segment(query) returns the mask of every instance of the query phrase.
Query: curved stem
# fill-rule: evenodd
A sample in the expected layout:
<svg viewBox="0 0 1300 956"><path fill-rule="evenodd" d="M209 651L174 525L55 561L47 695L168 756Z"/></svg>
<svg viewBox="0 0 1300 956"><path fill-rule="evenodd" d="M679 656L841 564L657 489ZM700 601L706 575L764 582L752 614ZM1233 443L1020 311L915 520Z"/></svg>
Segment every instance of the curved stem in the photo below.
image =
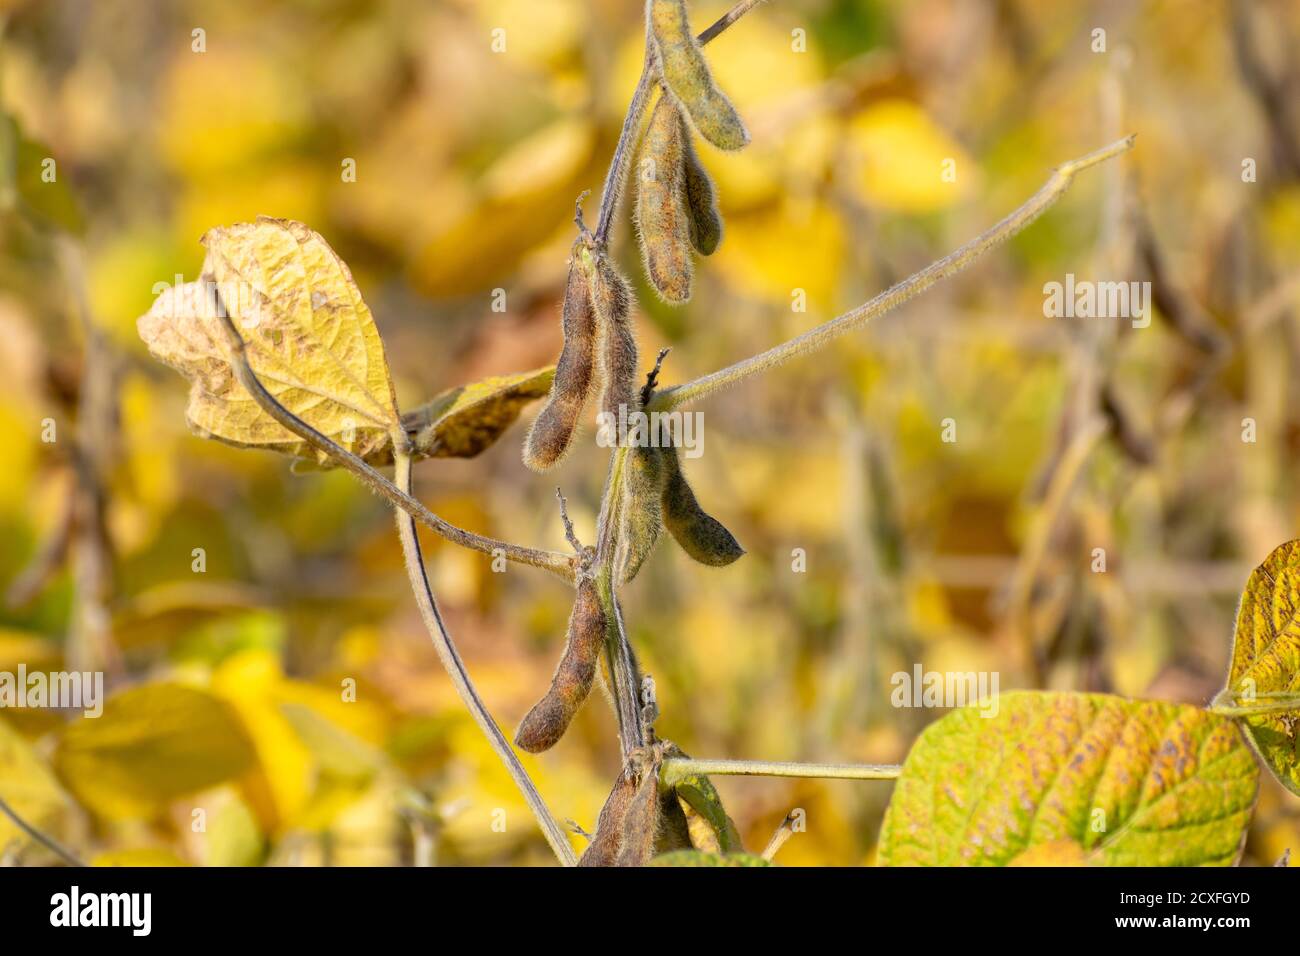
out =
<svg viewBox="0 0 1300 956"><path fill-rule="evenodd" d="M846 764L779 762L742 760L669 758L663 762L660 773L665 786L670 786L685 777L694 774L709 776L716 775L771 776L782 777L876 780L896 779L902 772L902 765L880 764Z"/></svg>
<svg viewBox="0 0 1300 956"><path fill-rule="evenodd" d="M668 410L680 407L757 374L774 368L794 357L814 350L890 311L964 269L990 249L1014 236L1034 221L1066 191L1077 173L1124 153L1132 147L1135 137L1129 136L1057 168L1044 186L1020 207L994 226L953 252L876 296L868 302L774 348L688 383L658 391L647 410Z"/></svg>
<svg viewBox="0 0 1300 956"><path fill-rule="evenodd" d="M6 801L0 798L0 811L11 820L14 824L34 841L46 847L72 866L83 867L87 865L56 841L25 821Z"/></svg>
<svg viewBox="0 0 1300 956"><path fill-rule="evenodd" d="M462 660L442 620L430 587L418 539L415 521L409 513L395 508L395 515L407 568L416 602L435 649L458 694L528 803L553 851L564 866L576 866L577 858L563 829L551 814L527 773L475 689ZM395 434L394 454L396 485L409 493L411 478L411 456L399 441L400 435Z"/></svg>
<svg viewBox="0 0 1300 956"><path fill-rule="evenodd" d="M241 384L265 411L281 425L336 462L372 491L449 541L494 557L499 555L512 562L547 570L571 582L575 580L576 556L524 547L475 534L451 524L435 514L407 492L400 489L369 464L312 427L283 407L261 383L248 360L246 346L226 308L218 307L215 312L221 319L228 343L232 368ZM405 442L406 435L399 425L395 433Z"/></svg>

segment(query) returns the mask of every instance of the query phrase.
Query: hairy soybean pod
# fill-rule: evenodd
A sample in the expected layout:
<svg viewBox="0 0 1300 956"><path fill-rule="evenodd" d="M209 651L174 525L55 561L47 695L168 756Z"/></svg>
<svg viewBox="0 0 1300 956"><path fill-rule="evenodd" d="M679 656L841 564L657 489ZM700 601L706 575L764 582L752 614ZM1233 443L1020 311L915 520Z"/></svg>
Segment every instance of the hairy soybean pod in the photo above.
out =
<svg viewBox="0 0 1300 956"><path fill-rule="evenodd" d="M527 466L538 471L547 470L559 462L569 450L576 426L589 396L596 359L596 327L589 274L580 258L587 253L576 244L570 263L563 305L563 345L548 402L531 427L525 442L523 459Z"/></svg>
<svg viewBox="0 0 1300 956"><path fill-rule="evenodd" d="M599 363L603 385L601 409L607 423L624 421L639 410L639 396L636 340L629 319L632 295L626 280L604 253L597 255L591 278L591 293L599 339Z"/></svg>
<svg viewBox="0 0 1300 956"><path fill-rule="evenodd" d="M645 768L627 809L623 823L623 830L615 865L621 867L646 865L654 854L659 829L660 797L658 790L658 763Z"/></svg>
<svg viewBox="0 0 1300 956"><path fill-rule="evenodd" d="M615 866L622 843L625 822L631 805L637 792L637 783L632 767L628 766L621 772L600 812L593 840L579 860L579 866Z"/></svg>
<svg viewBox="0 0 1300 956"><path fill-rule="evenodd" d="M678 106L668 94L660 94L641 145L635 218L640 246L647 274L659 294L669 303L683 303L690 299L693 269L690 240L694 229L687 204L687 183L684 161L688 140Z"/></svg>
<svg viewBox="0 0 1300 956"><path fill-rule="evenodd" d="M719 522L701 508L681 469L676 449L670 448L663 451L665 477L663 482L662 509L664 523L674 538L687 554L698 562L713 566L726 566L744 554L744 550L729 531Z"/></svg>
<svg viewBox="0 0 1300 956"><path fill-rule="evenodd" d="M565 652L555 672L548 692L526 715L515 736L515 743L526 752L538 753L549 749L560 739L591 690L599 654L605 635L605 617L594 580L584 577L578 585L575 603L569 621Z"/></svg>
<svg viewBox="0 0 1300 956"><path fill-rule="evenodd" d="M711 255L717 248L722 238L723 224L718 208L712 181L702 164L690 140L689 135L683 134L683 163L684 191L690 240L696 251L705 256Z"/></svg>
<svg viewBox="0 0 1300 956"><path fill-rule="evenodd" d="M623 473L623 489L619 512L618 531L614 560L617 581L621 586L632 580L656 543L663 525L661 503L666 475L665 460L669 456L664 449L637 446L629 449L626 455Z"/></svg>
<svg viewBox="0 0 1300 956"><path fill-rule="evenodd" d="M684 0L648 0L648 17L657 52L663 80L676 99L684 106L695 126L702 136L721 149L732 150L743 148L749 141L749 134L732 104L716 85L703 54L690 29Z"/></svg>

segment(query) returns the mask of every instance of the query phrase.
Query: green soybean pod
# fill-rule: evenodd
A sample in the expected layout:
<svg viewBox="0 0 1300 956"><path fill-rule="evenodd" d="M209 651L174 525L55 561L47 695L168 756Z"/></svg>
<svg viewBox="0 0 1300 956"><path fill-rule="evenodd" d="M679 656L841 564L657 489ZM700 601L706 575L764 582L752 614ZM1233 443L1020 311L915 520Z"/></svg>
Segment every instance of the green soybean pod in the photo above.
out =
<svg viewBox="0 0 1300 956"><path fill-rule="evenodd" d="M655 106L641 144L641 157L638 166L638 186L634 218L646 272L656 290L664 300L678 305L690 299L693 274L691 247L692 220L687 207L687 184L684 159L689 143L679 109L671 96L662 92Z"/></svg>
<svg viewBox="0 0 1300 956"><path fill-rule="evenodd" d="M689 114L695 127L705 139L723 150L738 150L749 143L749 134L734 107L726 96L716 85L703 54L690 28L684 0L648 0L647 15L664 83Z"/></svg>
<svg viewBox="0 0 1300 956"><path fill-rule="evenodd" d="M589 271L583 260L590 256L580 243L575 245L571 258L563 305L563 344L548 402L534 422L525 441L523 459L528 468L538 471L548 470L562 460L569 450L576 427L589 396L596 364L596 318L593 306Z"/></svg>
<svg viewBox="0 0 1300 956"><path fill-rule="evenodd" d="M684 195L690 240L696 251L705 256L711 255L716 250L722 239L723 225L712 180L703 166L689 136L683 133L683 161Z"/></svg>
<svg viewBox="0 0 1300 956"><path fill-rule="evenodd" d="M599 655L605 636L606 619L594 580L584 577L578 584L575 603L569 620L566 647L546 695L530 710L521 723L515 737L515 744L529 753L539 753L549 749L562 737L574 716L588 697L592 686Z"/></svg>
<svg viewBox="0 0 1300 956"><path fill-rule="evenodd" d="M698 562L713 566L724 566L733 562L745 553L743 548L723 525L701 508L682 471L676 448L663 450L664 471L662 499L662 512L664 525L687 554Z"/></svg>
<svg viewBox="0 0 1300 956"><path fill-rule="evenodd" d="M662 499L666 476L665 461L669 457L665 449L636 446L627 451L623 469L623 484L619 512L614 562L617 582L622 585L631 581L655 546L663 526Z"/></svg>

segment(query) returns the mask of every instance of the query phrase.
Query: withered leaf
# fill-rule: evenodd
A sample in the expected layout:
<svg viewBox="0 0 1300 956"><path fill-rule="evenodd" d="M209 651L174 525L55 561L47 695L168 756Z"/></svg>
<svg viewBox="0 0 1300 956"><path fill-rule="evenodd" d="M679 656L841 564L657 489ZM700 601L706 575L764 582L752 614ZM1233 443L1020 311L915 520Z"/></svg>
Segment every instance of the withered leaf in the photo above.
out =
<svg viewBox="0 0 1300 956"><path fill-rule="evenodd" d="M192 382L186 417L196 433L238 446L267 448L298 456L309 454L309 446L270 417L235 379L218 309L224 308L245 341L249 362L263 385L284 407L323 434L365 458L387 444L399 420L385 355L376 325L348 269L322 237L300 222L260 217L256 222L209 230L201 240L208 250L200 281L165 291L138 323L138 331L154 356L177 369Z"/></svg>

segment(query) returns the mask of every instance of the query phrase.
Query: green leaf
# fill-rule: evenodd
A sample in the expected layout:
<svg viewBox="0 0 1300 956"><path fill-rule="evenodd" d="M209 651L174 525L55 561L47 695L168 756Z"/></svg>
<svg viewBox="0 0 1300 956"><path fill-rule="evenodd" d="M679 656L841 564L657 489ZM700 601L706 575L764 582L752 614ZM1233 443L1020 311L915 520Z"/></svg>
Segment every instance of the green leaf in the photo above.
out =
<svg viewBox="0 0 1300 956"><path fill-rule="evenodd" d="M1219 699L1228 696L1237 707L1249 709L1252 705L1268 712L1242 716L1242 726L1264 763L1284 786L1300 796L1300 756L1297 752L1297 732L1300 721L1300 705L1285 708L1285 697L1300 695L1300 541L1292 541L1278 547L1252 573L1243 592L1236 619L1227 686ZM1279 703L1283 709L1271 708L1271 703Z"/></svg>
<svg viewBox="0 0 1300 956"><path fill-rule="evenodd" d="M57 772L82 803L104 818L147 817L173 800L240 776L253 765L256 754L241 722L228 704L202 690L178 684L159 683L128 690L109 698L100 718L83 718L67 726L60 739L54 761Z"/></svg>
<svg viewBox="0 0 1300 956"><path fill-rule="evenodd" d="M1098 694L1019 692L999 696L996 714L986 718L984 706L954 711L927 728L909 752L882 825L879 854L881 865L1007 865L1028 852L1085 864L1115 866L1231 865L1238 859L1257 793L1258 769L1232 721L1189 705L1130 700ZM1081 846L1082 854L1057 853L1065 840Z"/></svg>
<svg viewBox="0 0 1300 956"><path fill-rule="evenodd" d="M678 850L656 856L648 865L658 867L767 867L774 866L771 862L758 855L747 853L720 854L703 852L698 850Z"/></svg>

